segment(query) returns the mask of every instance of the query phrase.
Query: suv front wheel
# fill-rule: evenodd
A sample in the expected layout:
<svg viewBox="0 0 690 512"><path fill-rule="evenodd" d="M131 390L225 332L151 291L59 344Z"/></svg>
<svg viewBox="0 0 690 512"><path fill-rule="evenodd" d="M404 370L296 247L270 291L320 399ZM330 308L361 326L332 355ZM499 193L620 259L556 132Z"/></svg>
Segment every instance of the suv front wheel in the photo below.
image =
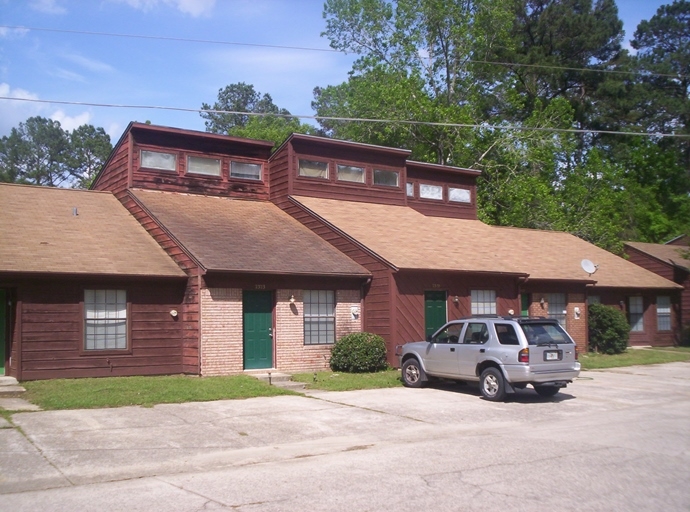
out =
<svg viewBox="0 0 690 512"><path fill-rule="evenodd" d="M480 391L484 398L491 401L502 401L505 397L506 393L504 377L502 373L498 368L490 367L483 371L480 377Z"/></svg>
<svg viewBox="0 0 690 512"><path fill-rule="evenodd" d="M413 357L408 359L403 363L401 372L404 385L408 387L419 388L423 386L425 378L425 373L417 359Z"/></svg>

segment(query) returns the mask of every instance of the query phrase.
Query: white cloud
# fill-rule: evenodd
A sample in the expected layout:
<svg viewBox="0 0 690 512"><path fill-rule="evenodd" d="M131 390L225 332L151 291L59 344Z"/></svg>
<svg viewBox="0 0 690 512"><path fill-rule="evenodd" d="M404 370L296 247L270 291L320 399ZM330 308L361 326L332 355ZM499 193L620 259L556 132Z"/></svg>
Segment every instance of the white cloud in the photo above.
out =
<svg viewBox="0 0 690 512"><path fill-rule="evenodd" d="M45 109L45 105L28 101L17 101L23 99L38 99L38 95L29 92L23 89L13 88L7 83L0 83L0 97L14 99L0 99L0 112L3 112L0 116L0 137L9 134L12 128L17 127L19 123L24 121L30 117L38 115Z"/></svg>
<svg viewBox="0 0 690 512"><path fill-rule="evenodd" d="M73 54L67 54L62 57L90 71L102 73L105 72L110 72L114 71L114 68L108 64L97 60L88 58L81 55Z"/></svg>
<svg viewBox="0 0 690 512"><path fill-rule="evenodd" d="M63 14L67 12L66 8L59 5L57 0L34 0L29 4L32 9L46 14Z"/></svg>
<svg viewBox="0 0 690 512"><path fill-rule="evenodd" d="M63 130L71 131L85 124L89 124L92 115L88 112L83 112L75 116L68 116L63 110L58 110L50 116L50 120L59 121Z"/></svg>
<svg viewBox="0 0 690 512"><path fill-rule="evenodd" d="M15 36L23 36L29 32L29 30L25 28L16 28L0 27L0 38L5 38L9 39Z"/></svg>
<svg viewBox="0 0 690 512"><path fill-rule="evenodd" d="M205 16L210 15L215 5L215 0L114 0L125 3L131 7L137 9L144 11L149 11L161 5L170 6L180 11L185 14L188 14L194 17Z"/></svg>

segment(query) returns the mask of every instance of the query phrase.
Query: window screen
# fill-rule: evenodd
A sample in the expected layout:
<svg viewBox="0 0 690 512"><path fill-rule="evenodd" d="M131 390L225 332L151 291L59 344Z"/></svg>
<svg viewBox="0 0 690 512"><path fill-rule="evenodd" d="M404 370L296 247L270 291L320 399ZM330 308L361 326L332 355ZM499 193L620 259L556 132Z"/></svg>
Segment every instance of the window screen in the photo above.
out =
<svg viewBox="0 0 690 512"><path fill-rule="evenodd" d="M443 198L443 187L438 185L420 184L420 189L419 193L421 198L440 200L444 199Z"/></svg>
<svg viewBox="0 0 690 512"><path fill-rule="evenodd" d="M328 163L326 162L307 160L299 159L299 176L328 179L329 175L328 168Z"/></svg>
<svg viewBox="0 0 690 512"><path fill-rule="evenodd" d="M471 290L471 315L484 314L496 314L496 298L494 290Z"/></svg>
<svg viewBox="0 0 690 512"><path fill-rule="evenodd" d="M150 151L141 150L141 167L156 169L175 171L176 169L176 158L175 154L169 153Z"/></svg>
<svg viewBox="0 0 690 512"><path fill-rule="evenodd" d="M219 159L205 158L204 157L188 156L188 163L187 172L196 174L200 174L214 176L220 176L221 172L221 163Z"/></svg>
<svg viewBox="0 0 690 512"><path fill-rule="evenodd" d="M566 328L566 316L567 318L566 309L567 305L566 300L566 295L563 293L550 293L546 295L548 304L547 317L556 319L562 327Z"/></svg>
<svg viewBox="0 0 690 512"><path fill-rule="evenodd" d="M334 292L327 290L305 290L303 298L304 312L304 328L305 344L331 344L335 342L335 305Z"/></svg>
<svg viewBox="0 0 690 512"><path fill-rule="evenodd" d="M365 183L365 172L364 168L346 165L337 165L337 179L341 181L346 181L360 183Z"/></svg>
<svg viewBox="0 0 690 512"><path fill-rule="evenodd" d="M643 316L644 310L643 301L643 297L629 297L629 320L632 332L640 332L644 331Z"/></svg>
<svg viewBox="0 0 690 512"><path fill-rule="evenodd" d="M236 162L232 161L231 164L231 177L248 179L261 180L261 176L262 166L259 164Z"/></svg>
<svg viewBox="0 0 690 512"><path fill-rule="evenodd" d="M671 305L669 296L658 296L657 299L656 309L657 311L657 331L671 331Z"/></svg>
<svg viewBox="0 0 690 512"><path fill-rule="evenodd" d="M395 171L382 170L374 169L374 184L387 186L398 187L398 183L399 173Z"/></svg>
<svg viewBox="0 0 690 512"><path fill-rule="evenodd" d="M84 349L89 350L114 350L127 348L127 309L126 290L84 290L85 342Z"/></svg>

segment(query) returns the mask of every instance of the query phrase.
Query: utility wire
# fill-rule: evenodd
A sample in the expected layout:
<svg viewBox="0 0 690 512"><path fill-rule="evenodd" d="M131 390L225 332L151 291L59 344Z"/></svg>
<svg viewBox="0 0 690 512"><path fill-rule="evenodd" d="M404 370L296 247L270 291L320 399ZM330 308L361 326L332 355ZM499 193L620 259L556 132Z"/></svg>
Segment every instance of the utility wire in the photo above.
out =
<svg viewBox="0 0 690 512"><path fill-rule="evenodd" d="M346 53L339 50L324 48L307 47L236 42L229 41L145 35L73 30L6 25L0 25L0 28L19 30L26 30L83 35L141 39L209 44L240 46L292 50L337 53ZM680 79L686 78L686 75L657 73L642 71L625 71L606 69L583 68L549 65L508 62L468 59L466 61L471 63L510 67L520 67L566 71L573 71L622 75L642 75L648 77L658 77Z"/></svg>
<svg viewBox="0 0 690 512"><path fill-rule="evenodd" d="M111 108L133 109L163 110L207 114L224 114L263 117L272 117L309 119L322 121L381 123L458 128L469 128L499 130L528 131L534 131L563 133L600 134L647 137L674 138L690 138L688 134L634 132L605 130L571 129L499 124L499 125L484 123L480 124L418 121L391 119L380 119L291 114L263 113L206 109L148 105L139 105L117 104L36 99L0 96L0 100L21 101L38 103L83 106Z"/></svg>

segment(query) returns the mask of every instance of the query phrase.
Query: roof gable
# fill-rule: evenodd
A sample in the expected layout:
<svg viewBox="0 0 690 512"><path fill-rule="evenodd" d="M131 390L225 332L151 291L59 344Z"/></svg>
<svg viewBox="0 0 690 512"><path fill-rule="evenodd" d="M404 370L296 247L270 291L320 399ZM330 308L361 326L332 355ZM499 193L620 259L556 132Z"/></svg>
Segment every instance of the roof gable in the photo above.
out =
<svg viewBox="0 0 690 512"><path fill-rule="evenodd" d="M366 269L353 261L270 202L244 200L191 194L162 192L135 189L130 192L140 204L208 271L265 273L280 274L302 274L326 276L346 276L363 277L371 275Z"/></svg>
<svg viewBox="0 0 690 512"><path fill-rule="evenodd" d="M178 267L111 193L32 186L2 184L0 188L0 266L0 272L44 273L179 277L186 277L183 271Z"/></svg>
<svg viewBox="0 0 690 512"><path fill-rule="evenodd" d="M550 231L491 226L480 221L426 216L409 207L340 201L307 197L294 197L293 200L398 269L450 270L455 271L500 273L524 275L532 279L576 281L603 287L650 288L678 288L676 284L611 253L567 233ZM598 265L597 273L590 276L581 267L581 259L590 259Z"/></svg>

